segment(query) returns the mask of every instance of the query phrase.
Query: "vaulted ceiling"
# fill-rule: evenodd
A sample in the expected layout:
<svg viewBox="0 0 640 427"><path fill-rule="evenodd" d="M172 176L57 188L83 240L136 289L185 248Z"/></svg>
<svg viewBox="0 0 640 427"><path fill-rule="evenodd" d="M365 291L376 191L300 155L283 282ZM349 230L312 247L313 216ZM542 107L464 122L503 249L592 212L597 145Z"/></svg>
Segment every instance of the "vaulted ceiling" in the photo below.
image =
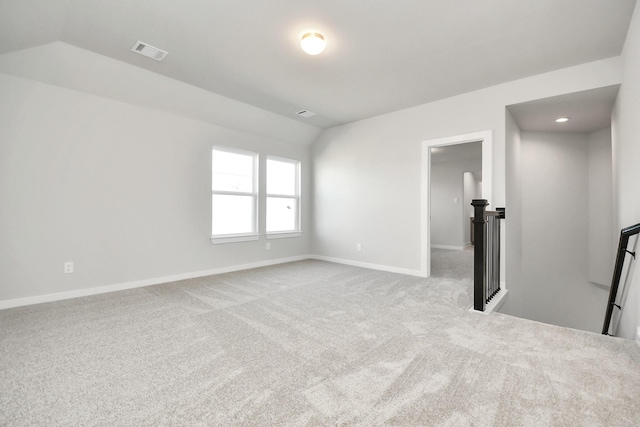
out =
<svg viewBox="0 0 640 427"><path fill-rule="evenodd" d="M570 66L620 55L636 0L330 0L316 1L294 0L0 0L0 55L58 40L320 128L325 128L413 106L505 82ZM316 56L305 55L299 47L299 36L309 28L323 32L327 41L326 51ZM169 55L160 63L132 53L131 48L139 40L168 51ZM302 108L318 114L307 119L294 115Z"/></svg>

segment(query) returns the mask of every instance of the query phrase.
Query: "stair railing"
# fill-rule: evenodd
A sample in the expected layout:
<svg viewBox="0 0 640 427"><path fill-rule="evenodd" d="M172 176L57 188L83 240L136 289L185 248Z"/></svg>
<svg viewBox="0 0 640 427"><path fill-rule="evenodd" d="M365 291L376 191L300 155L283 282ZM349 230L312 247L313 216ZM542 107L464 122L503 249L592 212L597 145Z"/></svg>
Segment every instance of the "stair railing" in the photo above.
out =
<svg viewBox="0 0 640 427"><path fill-rule="evenodd" d="M622 306L623 305L616 303L619 285L624 266L625 259L628 252L635 260L637 254L628 250L627 248L630 237L639 233L640 233L640 223L635 225L622 229L620 235L614 270L606 312L602 330L602 334L607 335L614 335L609 333L610 326L614 307L622 311Z"/></svg>
<svg viewBox="0 0 640 427"><path fill-rule="evenodd" d="M471 204L474 208L473 224L474 230L474 310L485 311L486 304L500 292L500 220L505 218L505 208L498 208L494 211L487 211L486 208L489 204L486 199L474 199Z"/></svg>

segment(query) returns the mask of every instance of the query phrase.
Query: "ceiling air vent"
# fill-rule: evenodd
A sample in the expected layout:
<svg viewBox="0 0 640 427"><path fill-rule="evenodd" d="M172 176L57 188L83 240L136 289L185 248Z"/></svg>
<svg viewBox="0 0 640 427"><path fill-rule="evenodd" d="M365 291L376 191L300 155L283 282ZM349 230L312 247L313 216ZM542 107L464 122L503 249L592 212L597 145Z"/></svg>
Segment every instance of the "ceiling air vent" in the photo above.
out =
<svg viewBox="0 0 640 427"><path fill-rule="evenodd" d="M295 113L298 115L307 118L309 118L316 115L316 113L306 110L302 110Z"/></svg>
<svg viewBox="0 0 640 427"><path fill-rule="evenodd" d="M158 61L162 61L168 53L168 52L162 50L139 41L138 40L131 50L134 52L150 58Z"/></svg>

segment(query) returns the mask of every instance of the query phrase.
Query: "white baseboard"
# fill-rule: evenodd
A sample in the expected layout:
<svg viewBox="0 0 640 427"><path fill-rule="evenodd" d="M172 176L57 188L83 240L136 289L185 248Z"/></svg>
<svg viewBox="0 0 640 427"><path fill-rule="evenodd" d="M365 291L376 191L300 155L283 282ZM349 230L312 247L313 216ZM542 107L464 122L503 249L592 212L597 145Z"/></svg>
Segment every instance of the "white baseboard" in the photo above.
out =
<svg viewBox="0 0 640 427"><path fill-rule="evenodd" d="M0 310L5 309L76 298L156 285L188 279L208 276L237 271L310 259L314 259L377 270L421 277L425 277L424 271L405 269L382 265L314 255L301 255L297 256L217 268L213 269L154 278L96 287L85 288L71 291L0 301Z"/></svg>
<svg viewBox="0 0 640 427"><path fill-rule="evenodd" d="M336 263L359 267L382 271L402 274L421 277L427 277L423 271L419 270L406 269L377 264L363 262L344 259L323 256L317 255L310 255L308 259L313 259Z"/></svg>
<svg viewBox="0 0 640 427"><path fill-rule="evenodd" d="M488 315L495 311L497 312L502 305L504 304L506 296L509 290L502 288L489 303L485 305L485 311L483 312L474 310L473 304L469 309L469 311L480 314Z"/></svg>
<svg viewBox="0 0 640 427"><path fill-rule="evenodd" d="M106 293L161 284L188 279L244 270L261 267L303 260L313 258L308 255L290 257L225 267L154 278L103 286L82 289L71 291L0 301L0 310L17 307L69 299Z"/></svg>
<svg viewBox="0 0 640 427"><path fill-rule="evenodd" d="M441 249L452 250L464 250L464 246L457 246L441 245L437 245L433 244L432 243L431 248Z"/></svg>

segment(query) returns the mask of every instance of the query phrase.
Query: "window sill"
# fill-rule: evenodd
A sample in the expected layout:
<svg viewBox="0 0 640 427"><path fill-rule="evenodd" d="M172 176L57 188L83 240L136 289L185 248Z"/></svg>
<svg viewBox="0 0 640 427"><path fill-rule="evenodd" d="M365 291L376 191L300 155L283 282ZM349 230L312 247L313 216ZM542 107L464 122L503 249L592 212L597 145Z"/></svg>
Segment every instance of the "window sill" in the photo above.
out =
<svg viewBox="0 0 640 427"><path fill-rule="evenodd" d="M266 239L277 239L288 238L301 237L303 232L299 231L294 231L296 232L284 232L270 233L266 234Z"/></svg>
<svg viewBox="0 0 640 427"><path fill-rule="evenodd" d="M221 244L241 242L252 241L258 240L260 236L257 234L252 234L250 235L227 236L221 237L211 237L212 244Z"/></svg>

